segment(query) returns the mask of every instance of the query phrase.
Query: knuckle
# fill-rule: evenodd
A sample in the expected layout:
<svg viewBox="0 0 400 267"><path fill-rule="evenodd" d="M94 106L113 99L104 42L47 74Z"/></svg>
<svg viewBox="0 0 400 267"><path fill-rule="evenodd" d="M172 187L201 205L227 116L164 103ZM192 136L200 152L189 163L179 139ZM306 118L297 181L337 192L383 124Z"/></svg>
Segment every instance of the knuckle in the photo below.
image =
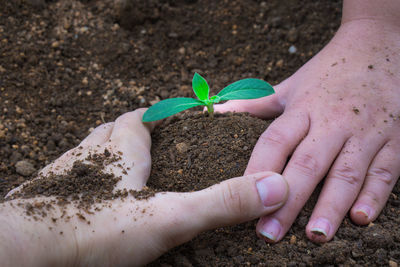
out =
<svg viewBox="0 0 400 267"><path fill-rule="evenodd" d="M119 124L120 125L128 125L133 122L132 121L136 120L140 120L141 118L141 113L136 111L132 111L123 114L116 119L115 123Z"/></svg>
<svg viewBox="0 0 400 267"><path fill-rule="evenodd" d="M130 113L126 113L118 117L115 122L118 124L125 124L130 120L131 114L133 112L128 112Z"/></svg>
<svg viewBox="0 0 400 267"><path fill-rule="evenodd" d="M307 176L313 177L317 174L319 169L319 165L317 160L313 155L309 154L300 154L302 155L295 156L292 161L292 167L299 171L303 174Z"/></svg>
<svg viewBox="0 0 400 267"><path fill-rule="evenodd" d="M288 138L284 132L283 131L272 126L273 127L269 127L268 130L263 133L260 137L260 141L263 143L268 143L280 146L287 144Z"/></svg>
<svg viewBox="0 0 400 267"><path fill-rule="evenodd" d="M106 122L108 123L104 123L96 127L93 131L94 132L103 130L108 128L112 126L110 125L113 125L113 122Z"/></svg>
<svg viewBox="0 0 400 267"><path fill-rule="evenodd" d="M373 167L368 170L367 178L368 177L378 180L383 183L389 186L391 186L394 181L394 177L393 173L389 170L385 168L381 167Z"/></svg>
<svg viewBox="0 0 400 267"><path fill-rule="evenodd" d="M239 190L238 190L234 187L229 184L231 183L226 183L222 190L223 191L221 195L222 197L222 202L223 206L227 213L236 216L238 216L246 212L245 203L243 203L241 195Z"/></svg>
<svg viewBox="0 0 400 267"><path fill-rule="evenodd" d="M375 202L375 205L379 205L380 201L381 203L381 198L379 194L377 192L370 190L365 190L363 193L363 195L370 199L374 204Z"/></svg>
<svg viewBox="0 0 400 267"><path fill-rule="evenodd" d="M333 179L341 180L347 183L347 184L355 186L360 184L361 183L363 179L361 175L361 172L354 168L350 166L346 165L340 167L333 170L330 176Z"/></svg>

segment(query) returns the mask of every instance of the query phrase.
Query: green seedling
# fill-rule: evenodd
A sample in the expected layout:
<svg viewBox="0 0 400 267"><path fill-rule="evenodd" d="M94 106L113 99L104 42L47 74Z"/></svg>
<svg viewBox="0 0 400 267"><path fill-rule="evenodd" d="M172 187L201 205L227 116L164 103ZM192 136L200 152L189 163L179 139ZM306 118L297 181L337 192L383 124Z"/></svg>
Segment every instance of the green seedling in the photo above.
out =
<svg viewBox="0 0 400 267"><path fill-rule="evenodd" d="M270 95L274 93L273 87L265 81L259 79L249 78L237 81L229 85L223 89L215 96L209 97L209 87L207 81L197 73L195 73L192 82L193 90L198 99L188 98L184 97L178 98L172 98L160 101L149 108L145 113L143 117L143 122L147 122L159 120L196 106L206 106L208 112L212 117L214 110L213 105L221 101L225 100L254 99Z"/></svg>

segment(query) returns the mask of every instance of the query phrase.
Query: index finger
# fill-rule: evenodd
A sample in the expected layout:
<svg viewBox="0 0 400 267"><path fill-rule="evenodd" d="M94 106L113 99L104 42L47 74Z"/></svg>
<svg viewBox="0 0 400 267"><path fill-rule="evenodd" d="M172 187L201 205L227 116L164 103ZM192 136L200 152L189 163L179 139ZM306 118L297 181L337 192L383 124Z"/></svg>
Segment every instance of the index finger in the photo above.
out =
<svg viewBox="0 0 400 267"><path fill-rule="evenodd" d="M117 184L117 189L127 189L140 190L145 185L150 174L151 164L151 157L150 153L151 143L151 132L157 123L143 123L142 120L143 115L146 109L139 109L132 112L125 113L116 119L109 141L105 143L110 149L121 156L121 160L117 162L123 169L114 167L115 164L106 167L115 174L119 174L122 176L122 180Z"/></svg>
<svg viewBox="0 0 400 267"><path fill-rule="evenodd" d="M306 135L309 129L309 117L305 114L297 113L293 114L290 112L285 112L274 121L260 137L253 151L244 175L246 175L263 171L272 171L280 173L283 169L289 156L300 142Z"/></svg>

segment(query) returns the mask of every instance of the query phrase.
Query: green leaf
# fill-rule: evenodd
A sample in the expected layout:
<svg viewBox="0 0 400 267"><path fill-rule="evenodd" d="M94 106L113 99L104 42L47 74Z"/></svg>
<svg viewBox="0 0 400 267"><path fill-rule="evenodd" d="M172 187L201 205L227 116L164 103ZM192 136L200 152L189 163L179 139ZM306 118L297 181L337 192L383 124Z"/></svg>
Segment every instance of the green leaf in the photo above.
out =
<svg viewBox="0 0 400 267"><path fill-rule="evenodd" d="M246 99L253 99L262 97L270 95L275 92L272 86L268 83L259 79L250 78L246 79L240 80L229 85L223 89L216 95L220 97L220 100L225 100Z"/></svg>
<svg viewBox="0 0 400 267"><path fill-rule="evenodd" d="M198 99L203 101L208 100L209 96L209 87L206 80L201 76L197 73L195 73L192 82L192 87Z"/></svg>
<svg viewBox="0 0 400 267"><path fill-rule="evenodd" d="M169 99L163 100L155 104L148 109L143 116L142 122L147 122L159 120L175 114L187 109L197 106L204 105L202 101L196 99L190 98L171 98Z"/></svg>
<svg viewBox="0 0 400 267"><path fill-rule="evenodd" d="M211 97L209 102L212 103L217 104L215 103L219 103L221 99L220 98L218 95L213 96Z"/></svg>

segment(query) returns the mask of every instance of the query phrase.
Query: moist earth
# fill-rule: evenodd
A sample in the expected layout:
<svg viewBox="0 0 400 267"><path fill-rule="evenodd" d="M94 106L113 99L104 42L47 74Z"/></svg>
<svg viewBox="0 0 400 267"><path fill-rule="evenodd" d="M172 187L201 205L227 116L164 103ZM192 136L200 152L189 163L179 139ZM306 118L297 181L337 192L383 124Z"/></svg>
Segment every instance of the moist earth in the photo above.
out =
<svg viewBox="0 0 400 267"><path fill-rule="evenodd" d="M270 123L244 114L215 114L212 118L201 113L190 113L176 116L167 120L152 133L152 169L148 186L159 191L189 192L203 189L227 179L243 175L252 150L256 143L258 138Z"/></svg>
<svg viewBox="0 0 400 267"><path fill-rule="evenodd" d="M230 1L194 0L105 1L85 0L20 0L10 1L0 0L0 159L0 196L1 200L9 190L34 177L38 171L69 149L74 147L95 127L135 108L148 106L162 99L179 96L194 97L189 83L194 72L199 72L208 80L214 93L233 81L248 77L262 78L273 84L281 82L319 51L330 39L339 26L341 13L341 1L321 0L262 1L252 0ZM396 185L382 213L374 223L364 227L356 226L346 217L333 241L323 245L314 244L306 238L304 230L318 194L318 190L300 213L294 225L282 241L273 245L266 244L255 236L255 221L204 233L192 241L171 251L151 265L156 266L313 266L330 265L357 266L397 265L400 260L400 247L399 185ZM203 161L201 154L191 154L194 145L201 146L203 137L197 136L199 144L192 143L192 136L200 133L198 128L187 133L177 132L170 149L175 149L175 162L182 165L173 166L169 171L185 174ZM237 144L238 164L229 169L227 176L236 176L243 171L255 141L267 124L258 124L245 139L250 142ZM189 177L177 186L164 184L165 189L175 188L179 191L199 189L219 181L209 172L190 189L186 188ZM237 129L241 129L243 121L238 120ZM188 140L183 134L193 134ZM191 178L200 179L194 172Z"/></svg>

